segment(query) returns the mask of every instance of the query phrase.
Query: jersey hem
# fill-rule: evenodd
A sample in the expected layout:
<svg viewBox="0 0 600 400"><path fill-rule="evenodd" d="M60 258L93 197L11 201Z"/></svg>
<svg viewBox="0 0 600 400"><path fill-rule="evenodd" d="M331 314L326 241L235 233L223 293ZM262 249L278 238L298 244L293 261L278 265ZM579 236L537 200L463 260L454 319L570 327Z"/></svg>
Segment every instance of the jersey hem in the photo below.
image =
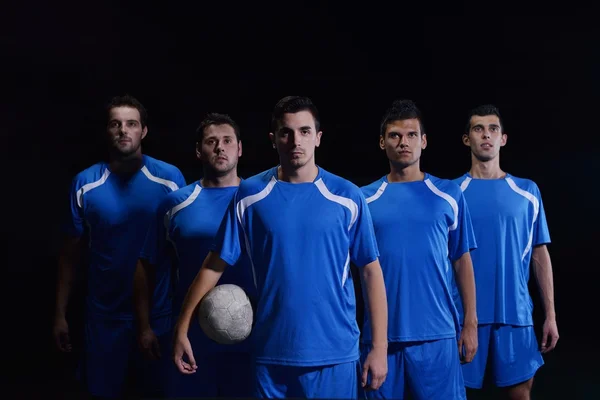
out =
<svg viewBox="0 0 600 400"><path fill-rule="evenodd" d="M458 332L450 332L441 334L424 336L420 336L414 337L415 336L400 337L396 337L388 338L388 343L407 342L414 342L429 341L446 339L451 338L456 338ZM364 344L370 345L372 341L371 339L361 339L361 343Z"/></svg>
<svg viewBox="0 0 600 400"><path fill-rule="evenodd" d="M263 357L255 357L255 362L262 364L266 364L287 366L302 367L307 367L322 366L342 364L344 363L358 361L360 357L359 356L358 351L354 351L352 356L345 357L341 358L323 359L315 360L299 360L283 359Z"/></svg>

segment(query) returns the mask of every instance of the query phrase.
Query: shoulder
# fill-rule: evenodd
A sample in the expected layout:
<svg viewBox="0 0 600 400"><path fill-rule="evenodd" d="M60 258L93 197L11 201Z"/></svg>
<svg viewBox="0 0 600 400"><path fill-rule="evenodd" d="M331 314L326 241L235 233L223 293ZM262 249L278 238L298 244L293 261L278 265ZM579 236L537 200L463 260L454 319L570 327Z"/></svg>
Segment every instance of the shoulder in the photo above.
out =
<svg viewBox="0 0 600 400"><path fill-rule="evenodd" d="M100 185L107 179L110 174L107 164L103 162L99 162L81 171L75 175L72 181L74 190L78 190L87 185Z"/></svg>
<svg viewBox="0 0 600 400"><path fill-rule="evenodd" d="M181 171L176 166L146 155L144 157L144 166L142 170L147 177L151 180L165 185L174 190L180 189L179 188L176 182L182 175Z"/></svg>
<svg viewBox="0 0 600 400"><path fill-rule="evenodd" d="M450 180L455 183L460 187L465 181L469 181L471 179L468 174L466 174L466 173L461 176Z"/></svg>
<svg viewBox="0 0 600 400"><path fill-rule="evenodd" d="M458 183L453 180L441 178L428 174L426 175L425 181L432 191L436 192L436 188L442 194L448 195L457 200L462 196L462 191ZM439 195L440 193L435 193Z"/></svg>
<svg viewBox="0 0 600 400"><path fill-rule="evenodd" d="M342 177L320 168L320 175L315 182L321 191L325 191L337 196L348 198L356 202L357 202L364 197L360 188L352 182Z"/></svg>
<svg viewBox="0 0 600 400"><path fill-rule="evenodd" d="M237 198L240 199L254 195L255 195L269 189L271 187L275 184L276 180L276 167L274 167L250 177L246 178L241 181L237 191Z"/></svg>
<svg viewBox="0 0 600 400"><path fill-rule="evenodd" d="M387 183L385 177L383 177L369 184L362 187L361 186L361 190L367 201L379 192L383 191L387 185Z"/></svg>
<svg viewBox="0 0 600 400"><path fill-rule="evenodd" d="M179 205L187 202L191 203L197 198L201 191L201 187L195 182L182 188L171 192L164 196L159 205L159 212L162 213L166 212Z"/></svg>
<svg viewBox="0 0 600 400"><path fill-rule="evenodd" d="M539 192L539 188L537 184L533 180L525 178L517 177L510 174L506 174L505 180L512 186L516 186L516 187L531 193L538 194Z"/></svg>

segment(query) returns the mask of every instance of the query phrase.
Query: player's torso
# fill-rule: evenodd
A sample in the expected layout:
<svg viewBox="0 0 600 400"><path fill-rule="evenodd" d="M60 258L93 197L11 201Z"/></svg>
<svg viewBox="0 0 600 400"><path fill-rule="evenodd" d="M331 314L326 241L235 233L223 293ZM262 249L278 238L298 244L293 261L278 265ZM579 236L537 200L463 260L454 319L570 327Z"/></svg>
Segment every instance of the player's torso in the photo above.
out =
<svg viewBox="0 0 600 400"><path fill-rule="evenodd" d="M382 268L386 285L390 316L388 335L390 341L430 340L454 335L455 330L454 317L455 311L452 301L448 277L450 265L448 258L448 233L457 218L452 202L457 201L440 187L427 180L405 183L384 183L384 191L379 195L367 197L379 249Z"/></svg>
<svg viewBox="0 0 600 400"><path fill-rule="evenodd" d="M530 193L516 185L515 180L499 179L494 180L470 179L463 192L468 205L477 242L477 249L473 251L473 258L492 256L500 257L507 252L514 252L517 260L526 252L532 231L535 214L535 207L534 203L538 200Z"/></svg>
<svg viewBox="0 0 600 400"><path fill-rule="evenodd" d="M247 211L244 226L249 239L252 257L259 276L263 279L273 278L286 286L295 287L300 282L331 281L340 279L337 284L341 285L342 272L348 256L349 242L348 230L351 222L351 210L337 202L326 199L314 183L293 184L278 182L268 196L252 205Z"/></svg>
<svg viewBox="0 0 600 400"><path fill-rule="evenodd" d="M202 188L195 200L174 215L169 225L168 235L176 250L178 273L178 280L176 292L176 299L182 299L191 284L208 253L212 248L213 242L227 209L237 190L237 187L228 187L226 188ZM219 284L229 283L239 285L251 295L254 286L246 256L242 255L237 265L227 268L220 279Z"/></svg>

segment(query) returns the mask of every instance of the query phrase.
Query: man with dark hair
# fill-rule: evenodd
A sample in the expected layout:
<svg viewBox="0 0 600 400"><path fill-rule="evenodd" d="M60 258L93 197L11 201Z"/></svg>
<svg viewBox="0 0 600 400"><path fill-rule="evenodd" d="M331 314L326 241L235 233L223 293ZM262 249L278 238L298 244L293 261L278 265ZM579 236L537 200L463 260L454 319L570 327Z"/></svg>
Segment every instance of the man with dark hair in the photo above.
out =
<svg viewBox="0 0 600 400"><path fill-rule="evenodd" d="M478 248L472 253L477 291L477 312L479 320L478 334L481 348L471 364L462 366L466 386L475 389L482 387L485 369L489 359L494 382L497 386L506 388L508 399L529 399L535 373L544 364L535 335L532 318L532 302L528 291L529 269L531 260L541 295L546 318L543 327L541 352L546 353L554 348L559 338L555 313L551 259L546 245L551 242L539 187L532 181L514 176L500 169L500 149L506 144L507 136L504 131L499 110L494 105L482 105L470 111L466 129L462 137L463 142L471 150L471 170L455 180L465 195L472 217ZM458 304L462 322L462 310Z"/></svg>
<svg viewBox="0 0 600 400"><path fill-rule="evenodd" d="M188 293L175 330L174 362L182 373L193 373L197 367L187 335L194 309L206 293L215 286L227 266L236 264L245 251L249 256L258 293L258 300L253 331L255 397L266 398L302 397L317 398L356 398L358 390L358 375L362 374L362 384L366 385L368 374L374 390L384 382L387 371L386 359L387 343L387 305L384 286L370 214L359 188L348 181L324 170L315 164L315 150L320 144L321 134L318 113L313 103L306 97L289 96L278 102L273 113L271 141L279 156L280 165L243 181L228 210L218 233L214 250L209 253ZM370 311L372 316L373 346L360 371L354 287L349 270L350 262L361 267Z"/></svg>
<svg viewBox="0 0 600 400"><path fill-rule="evenodd" d="M232 118L225 114L209 113L197 128L196 156L202 162L203 178L167 195L159 205L155 220L148 232L144 249L138 262L135 287L138 323L138 342L143 352L150 358L169 357L171 346L162 349L149 323L150 302L162 301L170 296L171 288L166 286L154 291L154 297L148 295L153 292L154 277L158 271L169 271L175 266L177 280L174 286L173 315L176 319L180 312L184 297L200 267L199 259L205 259L227 209L237 190L240 182L237 171L238 159L243 154L239 128ZM168 375L170 397L184 398L215 398L219 397L248 398L252 396L251 385L251 365L249 339L237 345L219 345L204 334L199 324L190 325L189 338L200 355L197 373L193 375L180 374L171 364L171 371ZM243 288L251 299L255 299L255 287L248 258L243 255L234 268L227 270L219 280L219 284L234 284Z"/></svg>
<svg viewBox="0 0 600 400"><path fill-rule="evenodd" d="M449 180L441 179L420 170L420 159L427 142L420 111L411 100L394 101L382 119L380 130L379 145L389 159L390 173L362 189L372 215L386 287L389 313L388 334L389 345L388 354L389 378L377 392L367 392L367 397L403 399L407 391L417 400L434 399L464 399L466 395L459 362L470 362L477 350L477 324L474 280L470 252L476 246L466 202L458 186ZM452 266L455 271L462 300L466 312L464 329L460 328L450 289ZM364 355L371 350L370 312L366 311L361 348Z"/></svg>
<svg viewBox="0 0 600 400"><path fill-rule="evenodd" d="M186 184L184 178L176 167L143 154L141 144L148 131L146 110L140 102L131 96L114 97L108 106L107 138L109 145L109 162L100 162L77 174L73 180L70 198L70 212L66 227L67 236L59 262L54 336L57 347L62 351L70 352L69 329L65 314L78 258L85 246L89 254L85 328L85 340L84 359L81 366L82 377L90 394L100 398L122 397L129 364L135 361L134 332L132 291L136 261L140 254L146 232L159 201L169 193ZM167 333L170 327L169 306L165 301L153 304L151 324L159 336ZM161 382L154 377L138 378L143 393L153 396L159 395L162 389L156 386ZM136 364L136 372L159 373L160 362ZM160 275L159 282L168 278Z"/></svg>

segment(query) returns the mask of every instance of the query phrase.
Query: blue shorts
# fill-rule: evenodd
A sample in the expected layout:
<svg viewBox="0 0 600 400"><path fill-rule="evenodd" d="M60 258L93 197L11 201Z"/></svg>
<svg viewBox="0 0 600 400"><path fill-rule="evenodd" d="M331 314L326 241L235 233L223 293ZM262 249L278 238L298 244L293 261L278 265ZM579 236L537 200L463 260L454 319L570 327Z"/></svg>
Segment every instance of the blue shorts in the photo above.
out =
<svg viewBox="0 0 600 400"><path fill-rule="evenodd" d="M85 347L78 375L85 385L88 392L93 396L108 398L117 398L123 396L130 376L135 384L135 391L145 397L161 397L166 394L168 379L168 367L173 366L169 352L165 354L164 349L168 349L171 338L169 331L171 320L170 315L153 320L153 328L158 337L162 357L158 360L145 360L138 349L134 321L130 320L110 320L98 318L88 318L85 323Z"/></svg>
<svg viewBox="0 0 600 400"><path fill-rule="evenodd" d="M415 400L445 399L460 400L466 399L466 393L460 365L457 340L453 338L430 341L388 343L388 373L385 383L376 391L363 391L366 398L371 399L404 399L409 391ZM361 363L365 361L370 349L369 345L361 344Z"/></svg>
<svg viewBox="0 0 600 400"><path fill-rule="evenodd" d="M544 363L538 345L533 326L517 326L498 324L486 324L478 326L478 350L472 362L468 364L463 364L463 373L466 387L477 389L482 388L486 367L489 358L494 384L499 387L511 386L529 380Z"/></svg>
<svg viewBox="0 0 600 400"><path fill-rule="evenodd" d="M360 362L356 361L327 366L305 367L265 364L258 363L254 365L255 371L255 392L253 398L301 398L356 399L358 395L358 375L360 371Z"/></svg>
<svg viewBox="0 0 600 400"><path fill-rule="evenodd" d="M203 355L195 352L194 357L198 367L195 373L188 375L180 373L174 364L171 373L171 381L169 385L169 397L180 398L216 398L220 397L237 398L251 398L253 394L253 361L249 353L230 353L226 352Z"/></svg>

